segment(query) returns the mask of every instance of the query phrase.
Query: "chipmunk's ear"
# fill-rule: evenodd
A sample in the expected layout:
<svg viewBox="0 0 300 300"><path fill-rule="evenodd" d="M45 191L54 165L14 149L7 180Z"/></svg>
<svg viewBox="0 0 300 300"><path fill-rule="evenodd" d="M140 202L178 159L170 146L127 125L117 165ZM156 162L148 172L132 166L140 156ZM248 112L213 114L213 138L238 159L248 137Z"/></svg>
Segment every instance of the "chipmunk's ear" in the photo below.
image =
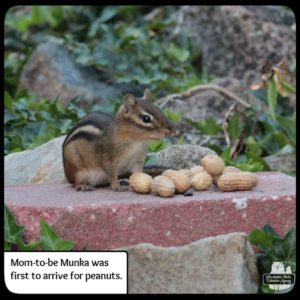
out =
<svg viewBox="0 0 300 300"><path fill-rule="evenodd" d="M152 95L150 89L147 88L144 92L144 94L143 98L147 100L151 100L152 99Z"/></svg>
<svg viewBox="0 0 300 300"><path fill-rule="evenodd" d="M123 102L125 106L129 108L130 107L136 106L135 105L137 101L134 95L130 94L126 94L124 97Z"/></svg>

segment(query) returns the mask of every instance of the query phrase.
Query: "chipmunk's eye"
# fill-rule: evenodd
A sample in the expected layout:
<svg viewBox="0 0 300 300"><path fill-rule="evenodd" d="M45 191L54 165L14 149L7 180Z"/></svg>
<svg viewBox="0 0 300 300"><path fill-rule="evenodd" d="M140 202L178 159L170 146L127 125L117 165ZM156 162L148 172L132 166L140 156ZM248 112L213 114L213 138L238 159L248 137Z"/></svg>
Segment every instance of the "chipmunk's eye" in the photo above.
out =
<svg viewBox="0 0 300 300"><path fill-rule="evenodd" d="M149 115L143 115L142 118L143 122L146 123L150 123L151 121L151 119Z"/></svg>

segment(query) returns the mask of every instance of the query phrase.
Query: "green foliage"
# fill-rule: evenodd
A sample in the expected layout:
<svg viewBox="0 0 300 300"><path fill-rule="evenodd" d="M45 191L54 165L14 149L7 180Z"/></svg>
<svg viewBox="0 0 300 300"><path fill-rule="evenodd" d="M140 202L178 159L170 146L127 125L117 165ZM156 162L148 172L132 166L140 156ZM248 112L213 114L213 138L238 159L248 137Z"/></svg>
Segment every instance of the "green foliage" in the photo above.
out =
<svg viewBox="0 0 300 300"><path fill-rule="evenodd" d="M157 152L162 150L170 146L170 143L165 140L154 140L149 143L149 148L150 152Z"/></svg>
<svg viewBox="0 0 300 300"><path fill-rule="evenodd" d="M173 123L177 123L181 121L182 120L182 116L181 112L175 112L169 109L165 109L164 112L170 121L175 122Z"/></svg>
<svg viewBox="0 0 300 300"><path fill-rule="evenodd" d="M283 131L286 135L291 145L296 146L296 119L292 117L288 118L289 117L277 116L276 118L279 125Z"/></svg>
<svg viewBox="0 0 300 300"><path fill-rule="evenodd" d="M23 33L27 31L31 27L39 25L48 25L55 28L60 24L63 19L65 14L69 10L68 6L48 6L45 5L41 6L32 6L32 9L27 11L23 14L18 16L17 18L9 13L7 14L5 24L12 27ZM25 7L24 10L25 12Z"/></svg>
<svg viewBox="0 0 300 300"><path fill-rule="evenodd" d="M296 94L296 87L292 85L286 81L285 80L281 80L280 82L281 84L286 90L287 91L291 93Z"/></svg>
<svg viewBox="0 0 300 300"><path fill-rule="evenodd" d="M261 229L255 229L249 234L248 239L252 244L261 248L263 253L258 256L258 267L261 278L264 273L270 273L272 264L274 262L283 262L285 269L289 266L291 267L292 273L296 273L296 231L295 227L291 228L287 234L282 238L268 223ZM267 285L262 284L261 287L262 292L271 293L275 291L269 289Z"/></svg>
<svg viewBox="0 0 300 300"><path fill-rule="evenodd" d="M200 55L186 33L168 40L165 32L174 23L170 17L171 7L165 7L159 14L149 21L143 15L139 14L136 19L132 19L132 9L130 13L121 6L107 6L101 11L100 15L93 20L88 30L87 38L84 43L79 43L73 38L66 38L66 44L75 54L78 62L86 66L92 66L99 70L106 78L118 84L129 85L132 89L151 86L153 93L162 95L171 92L178 92L197 84L201 83L201 75L193 65L195 59ZM140 12L146 8L138 7L135 9Z"/></svg>
<svg viewBox="0 0 300 300"><path fill-rule="evenodd" d="M220 155L220 156L224 161L226 165L230 166L234 166L244 171L254 172L263 171L270 171L270 168L266 162L259 156L251 152L245 153L247 154L242 154L240 155L234 160L230 158L230 147L227 147Z"/></svg>
<svg viewBox="0 0 300 300"><path fill-rule="evenodd" d="M45 99L41 99L38 103L33 96L29 96L25 91L18 92L14 100L6 90L4 96L4 106L5 110L4 119L4 126L5 130L4 141L4 153L6 154L27 149L32 149L44 143L53 138L66 134L72 127L79 118L85 115L85 112L77 107L74 103L77 99L73 99L66 109L64 108L59 100L52 101Z"/></svg>
<svg viewBox="0 0 300 300"><path fill-rule="evenodd" d="M204 120L196 122L192 120L188 119L186 121L194 127L204 134L210 135L214 135L218 134L222 130L220 126L219 126L216 121L213 117L209 117L205 120Z"/></svg>
<svg viewBox="0 0 300 300"><path fill-rule="evenodd" d="M5 90L7 90L10 94L14 94L18 84L19 79L22 69L24 65L26 56L24 55L19 55L15 53L7 51L5 51L4 56L4 61L5 75L4 79L5 83Z"/></svg>
<svg viewBox="0 0 300 300"><path fill-rule="evenodd" d="M238 116L236 112L234 112L231 117L228 123L228 131L229 135L232 140L235 140L239 138L241 133L243 130L243 124L240 123Z"/></svg>
<svg viewBox="0 0 300 300"><path fill-rule="evenodd" d="M23 238L24 226L18 224L15 218L8 207L5 204L4 209L4 234L5 232L4 241L4 250L9 251L16 247L22 251L31 251L35 250L39 248L46 251L68 251L73 249L74 245L73 241L65 240L61 239L49 225L43 220L40 221L40 240L35 241L28 244L24 243Z"/></svg>
<svg viewBox="0 0 300 300"><path fill-rule="evenodd" d="M274 79L270 79L268 86L268 102L271 115L274 120L276 119L275 110L277 102L277 94L276 87Z"/></svg>
<svg viewBox="0 0 300 300"><path fill-rule="evenodd" d="M12 214L6 205L5 204L4 211L4 250L10 250L12 244L18 244L21 240L24 231L24 227L17 224Z"/></svg>
<svg viewBox="0 0 300 300"><path fill-rule="evenodd" d="M40 228L41 242L44 250L47 251L69 251L73 249L74 245L73 241L68 240L64 240L58 237L58 236L54 230L43 220L41 220L40 223Z"/></svg>

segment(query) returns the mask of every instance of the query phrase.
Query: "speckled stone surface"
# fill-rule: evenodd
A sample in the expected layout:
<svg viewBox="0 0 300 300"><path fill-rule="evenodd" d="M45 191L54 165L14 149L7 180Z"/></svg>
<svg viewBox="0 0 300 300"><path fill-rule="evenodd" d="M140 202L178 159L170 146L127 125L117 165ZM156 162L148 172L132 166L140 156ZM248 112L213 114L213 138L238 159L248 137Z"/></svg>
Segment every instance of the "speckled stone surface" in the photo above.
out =
<svg viewBox="0 0 300 300"><path fill-rule="evenodd" d="M228 293L257 293L258 289L258 274L255 255L244 233L231 233L224 235L219 235L215 237L208 237L180 247L160 247L149 244L141 244L123 249L128 252L129 258L128 280L129 293L154 293L158 294L163 293L183 293L187 294L196 293L215 293L219 294Z"/></svg>
<svg viewBox="0 0 300 300"><path fill-rule="evenodd" d="M131 192L116 193L107 188L100 188L90 192L77 192L68 184L5 186L5 202L12 210L18 221L26 227L25 236L27 242L39 238L39 222L42 218L52 225L62 238L74 240L77 249L102 250L131 246L140 243L150 243L160 246L180 246L205 237L234 232L244 232L249 233L253 229L269 223L281 234L285 234L291 226L295 225L296 205L296 185L295 178L278 172L263 172L258 174L258 185L250 191L236 192L222 192L215 187L203 192L194 192L193 196L187 197L180 195L165 199L150 195L142 195Z"/></svg>

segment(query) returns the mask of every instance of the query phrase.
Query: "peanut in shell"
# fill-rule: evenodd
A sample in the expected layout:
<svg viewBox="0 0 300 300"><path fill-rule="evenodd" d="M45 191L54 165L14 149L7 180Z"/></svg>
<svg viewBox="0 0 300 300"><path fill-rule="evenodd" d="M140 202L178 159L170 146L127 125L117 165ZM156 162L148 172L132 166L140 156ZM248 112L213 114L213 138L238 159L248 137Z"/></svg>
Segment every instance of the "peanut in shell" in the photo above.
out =
<svg viewBox="0 0 300 300"><path fill-rule="evenodd" d="M249 190L253 188L257 185L258 182L257 177L254 173L248 172L242 172L230 173L230 172L224 174L220 176L217 183L218 187L219 188L223 191L234 191L245 190Z"/></svg>

